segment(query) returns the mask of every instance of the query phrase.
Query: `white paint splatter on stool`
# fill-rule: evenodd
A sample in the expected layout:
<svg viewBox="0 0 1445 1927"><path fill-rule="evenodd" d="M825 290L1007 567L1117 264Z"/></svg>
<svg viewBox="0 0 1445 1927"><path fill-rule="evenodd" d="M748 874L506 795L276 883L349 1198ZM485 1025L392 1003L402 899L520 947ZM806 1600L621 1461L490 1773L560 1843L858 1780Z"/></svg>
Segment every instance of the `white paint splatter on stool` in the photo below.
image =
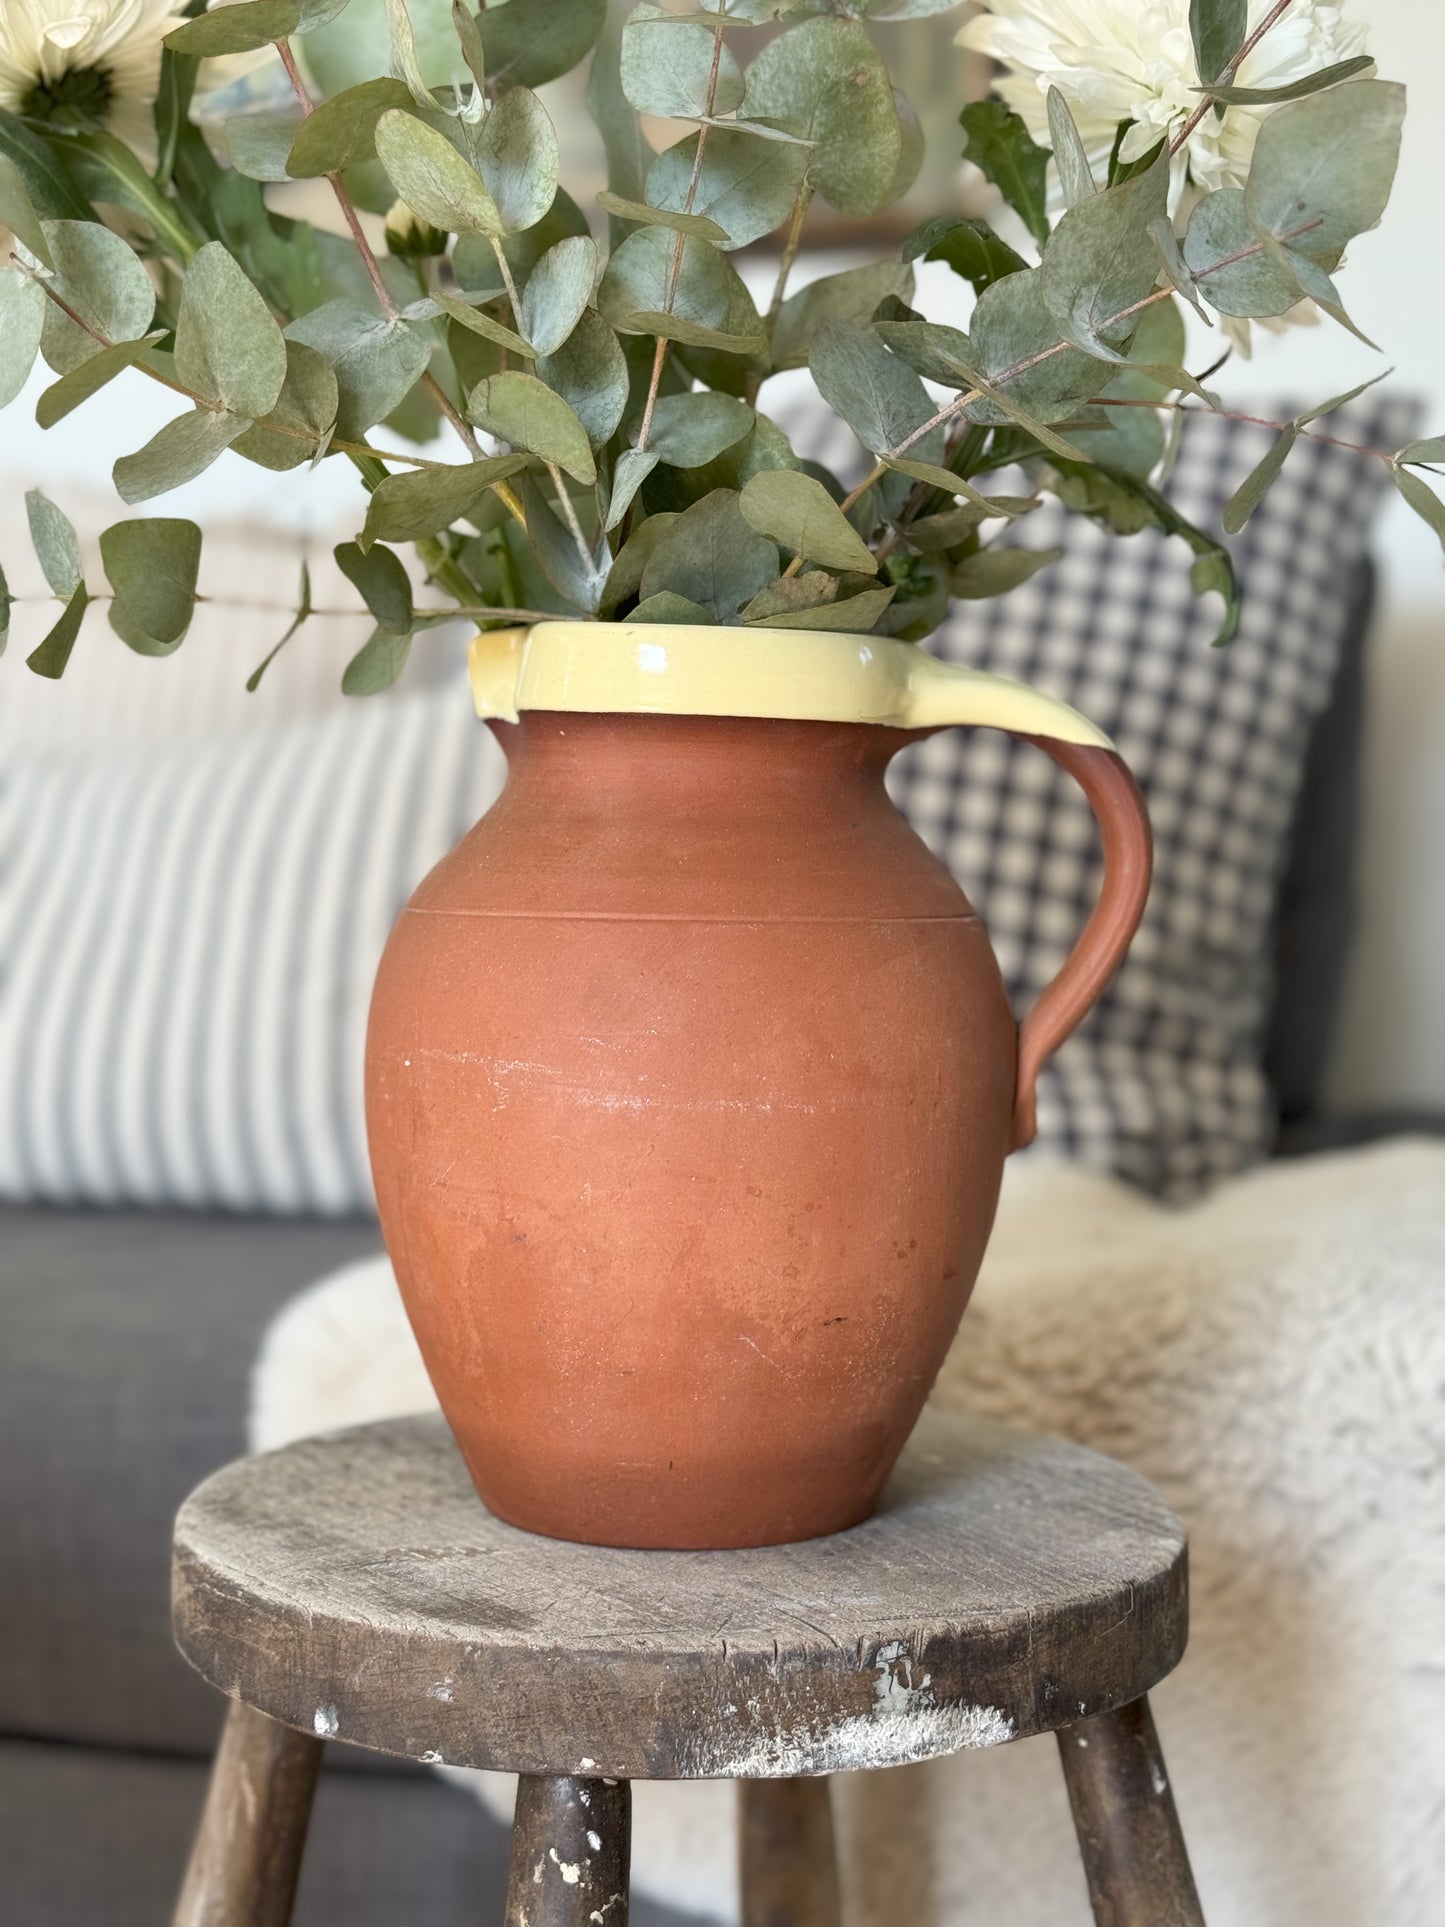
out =
<svg viewBox="0 0 1445 1927"><path fill-rule="evenodd" d="M333 1738L339 1730L339 1720L338 1711L335 1704L316 1708L313 1718L313 1730L319 1738Z"/></svg>

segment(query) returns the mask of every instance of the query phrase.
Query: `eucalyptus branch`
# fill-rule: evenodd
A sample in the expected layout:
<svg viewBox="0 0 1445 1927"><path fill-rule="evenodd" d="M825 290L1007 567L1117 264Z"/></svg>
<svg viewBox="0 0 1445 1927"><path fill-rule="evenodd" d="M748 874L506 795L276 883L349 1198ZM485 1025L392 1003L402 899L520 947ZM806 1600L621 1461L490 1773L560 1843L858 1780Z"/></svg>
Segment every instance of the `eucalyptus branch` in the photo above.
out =
<svg viewBox="0 0 1445 1927"><path fill-rule="evenodd" d="M799 188L793 207L773 291L765 319L765 332L771 349L777 322L783 303L789 278L800 248L803 228L814 190L805 178ZM748 376L746 391L749 402L755 403L767 371L760 371Z"/></svg>
<svg viewBox="0 0 1445 1927"><path fill-rule="evenodd" d="M637 444L639 452L647 447L667 351L667 337L658 336ZM692 213L710 128L708 119L699 124L689 183L684 198L683 213ZM675 237L664 295L663 312L670 315L673 311L687 237L680 230ZM705 97L705 112L712 117L723 49L723 27L721 22L713 29L713 50Z"/></svg>
<svg viewBox="0 0 1445 1927"><path fill-rule="evenodd" d="M1248 56L1289 7L1291 0L1276 0L1276 4L1243 43L1238 51L1214 80L1213 85L1229 84ZM1168 151L1171 157L1178 154L1216 103L1207 93L1191 112L1178 133L1171 139Z"/></svg>
<svg viewBox="0 0 1445 1927"><path fill-rule="evenodd" d="M1216 409L1177 401L1105 396L1093 397L1086 405L1091 407L1142 408L1182 414L1209 414L1224 419L1282 432L1293 427L1300 437L1380 460L1391 466L1396 465L1397 458L1394 452L1342 439L1294 422L1280 421L1230 409Z"/></svg>

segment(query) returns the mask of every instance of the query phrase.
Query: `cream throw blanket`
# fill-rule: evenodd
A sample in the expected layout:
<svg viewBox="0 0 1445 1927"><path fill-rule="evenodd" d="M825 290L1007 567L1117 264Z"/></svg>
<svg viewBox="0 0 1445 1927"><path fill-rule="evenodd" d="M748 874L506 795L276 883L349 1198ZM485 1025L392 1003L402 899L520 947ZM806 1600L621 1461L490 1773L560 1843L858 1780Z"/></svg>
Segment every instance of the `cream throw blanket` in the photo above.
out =
<svg viewBox="0 0 1445 1927"><path fill-rule="evenodd" d="M983 1277L935 1396L1076 1438L1129 1462L1160 1484L1192 1536L1192 1639L1185 1663L1153 1699L1210 1927L1419 1927L1445 1922L1445 1143L1406 1142L1259 1169L1178 1212L1099 1176L1032 1157L1013 1161ZM849 1927L1080 1927L1089 1917L1054 1748L1034 1742L835 1781ZM348 1267L292 1302L269 1331L254 1374L253 1437L263 1449L305 1433L420 1408L433 1403L387 1264ZM732 1789L718 1783L638 1787L634 1870L638 1889L719 1921L736 1921ZM491 1775L456 1774L504 1813L511 1783Z"/></svg>

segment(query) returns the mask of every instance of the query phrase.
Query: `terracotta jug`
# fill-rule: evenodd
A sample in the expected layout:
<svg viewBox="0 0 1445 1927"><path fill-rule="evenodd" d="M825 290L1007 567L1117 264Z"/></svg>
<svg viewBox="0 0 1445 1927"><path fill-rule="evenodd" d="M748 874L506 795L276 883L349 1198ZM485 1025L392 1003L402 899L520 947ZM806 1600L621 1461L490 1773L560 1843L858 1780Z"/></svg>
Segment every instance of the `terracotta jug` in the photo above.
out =
<svg viewBox="0 0 1445 1927"><path fill-rule="evenodd" d="M502 1519L550 1536L633 1547L735 1547L811 1537L854 1525L871 1512L960 1323L989 1236L1006 1153L1031 1139L1038 1066L1095 1001L1126 950L1147 896L1151 841L1138 788L1099 731L1053 699L877 638L792 631L559 623L478 638L472 661L474 695L506 747L510 778L498 803L421 885L393 930L376 982L368 1040L367 1119L383 1232L427 1367L482 1498ZM986 933L956 884L887 798L883 772L900 748L949 723L993 724L1027 735L1081 782L1098 816L1106 854L1102 899L1059 977L1017 1029Z"/></svg>

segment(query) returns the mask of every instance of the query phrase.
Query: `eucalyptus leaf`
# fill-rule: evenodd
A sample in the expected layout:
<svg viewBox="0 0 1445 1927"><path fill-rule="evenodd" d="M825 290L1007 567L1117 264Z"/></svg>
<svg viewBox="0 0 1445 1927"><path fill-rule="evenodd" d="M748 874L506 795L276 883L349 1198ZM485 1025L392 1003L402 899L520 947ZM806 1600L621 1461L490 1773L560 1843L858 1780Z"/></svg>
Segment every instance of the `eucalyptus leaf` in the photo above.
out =
<svg viewBox="0 0 1445 1927"><path fill-rule="evenodd" d="M476 165L499 212L502 232L513 233L531 228L547 214L557 193L559 153L555 128L536 94L520 85L503 93L487 114L473 145Z"/></svg>
<svg viewBox="0 0 1445 1927"><path fill-rule="evenodd" d="M686 230L731 248L746 246L776 230L792 214L808 165L808 148L763 140L750 130L727 127L710 128L694 183L694 174L700 137L696 132L658 154L647 175L647 200L655 206L654 219L684 221L683 209L690 206L693 220L703 219L719 231L711 235L691 225Z"/></svg>
<svg viewBox="0 0 1445 1927"><path fill-rule="evenodd" d="M535 368L539 377L573 409L594 448L602 446L614 435L628 403L629 375L626 359L614 329L594 310L588 308L562 346L550 355L539 357Z"/></svg>
<svg viewBox="0 0 1445 1927"><path fill-rule="evenodd" d="M1218 79L1242 48L1248 29L1248 0L1190 0L1189 21L1198 78L1205 86Z"/></svg>
<svg viewBox="0 0 1445 1927"><path fill-rule="evenodd" d="M465 301L440 291L426 304L418 304L418 318L424 317L427 306L434 306L437 312L444 313L465 328L492 341L508 351L531 360L538 353L532 343L470 301Z"/></svg>
<svg viewBox="0 0 1445 1927"><path fill-rule="evenodd" d="M663 590L644 597L632 611L629 620L636 623L678 625L709 625L712 619L708 608L676 592Z"/></svg>
<svg viewBox="0 0 1445 1927"><path fill-rule="evenodd" d="M917 374L871 333L827 315L816 332L808 364L820 393L874 455L883 455L906 443L918 459L937 460L942 454L945 430L939 425L914 442L910 439L938 411Z"/></svg>
<svg viewBox="0 0 1445 1927"><path fill-rule="evenodd" d="M799 471L780 470L756 474L746 483L738 499L741 512L751 526L797 556L830 569L877 574L878 562L821 482Z"/></svg>
<svg viewBox="0 0 1445 1927"><path fill-rule="evenodd" d="M297 112L235 114L223 127L226 150L234 168L249 179L264 183L279 183L289 179L287 164L293 143L305 124Z"/></svg>
<svg viewBox="0 0 1445 1927"><path fill-rule="evenodd" d="M914 280L912 269L897 262L883 261L816 278L784 301L773 323L771 361L778 370L806 366L811 344L825 315L860 328L870 320L882 301L890 297L906 300L913 294Z"/></svg>
<svg viewBox="0 0 1445 1927"><path fill-rule="evenodd" d="M361 595L368 609L380 627L393 635L409 635L414 624L414 607L410 581L404 566L393 551L374 541L365 551L354 541L335 546L334 557L341 571Z"/></svg>
<svg viewBox="0 0 1445 1927"><path fill-rule="evenodd" d="M1150 225L1166 216L1169 181L1168 156L1162 153L1151 168L1116 186L1082 200L1063 215L1044 249L1038 289L1063 338L1086 353L1104 359L1123 359L1122 345L1133 332L1139 304L1155 289L1161 263Z"/></svg>
<svg viewBox="0 0 1445 1927"><path fill-rule="evenodd" d="M67 666L76 641L89 600L88 593L82 584L72 592L59 618L43 640L26 659L27 666L35 673L50 679L59 679Z"/></svg>
<svg viewBox="0 0 1445 1927"><path fill-rule="evenodd" d="M1022 118L999 100L969 102L960 116L965 135L964 158L978 166L1022 220L1041 248L1049 233L1046 205L1046 172L1049 152L1034 142Z"/></svg>
<svg viewBox="0 0 1445 1927"><path fill-rule="evenodd" d="M166 37L164 45L174 52L206 59L254 52L294 33L300 24L302 10L298 0L237 0L236 4L215 7L175 28Z"/></svg>
<svg viewBox="0 0 1445 1927"><path fill-rule="evenodd" d="M1044 302L1041 268L996 281L979 299L974 311L970 333L973 362L960 370L970 385L984 387L984 399L969 406L969 419L1000 425L1012 420L1037 433L1038 424L1065 420L1108 379L1108 371L1099 361L1063 340L1059 324Z"/></svg>
<svg viewBox="0 0 1445 1927"><path fill-rule="evenodd" d="M1399 450L1395 459L1399 462L1431 463L1445 462L1445 435L1430 438L1413 440Z"/></svg>
<svg viewBox="0 0 1445 1927"><path fill-rule="evenodd" d="M369 501L364 529L357 546L365 553L375 541L403 542L418 541L449 527L476 507L496 484L526 469L531 458L524 453L495 456L469 463L388 475L376 488Z"/></svg>
<svg viewBox="0 0 1445 1927"><path fill-rule="evenodd" d="M572 408L535 375L508 371L491 377L479 384L468 399L468 418L490 433L559 466L587 486L594 483L597 471L585 428Z"/></svg>
<svg viewBox="0 0 1445 1927"><path fill-rule="evenodd" d="M657 5L641 4L632 11L622 32L620 64L621 85L628 101L638 112L671 119L730 114L743 103L743 75L731 50L720 42L721 22L716 28L696 18L671 14Z"/></svg>
<svg viewBox="0 0 1445 1927"><path fill-rule="evenodd" d="M239 456L279 473L322 458L335 430L340 398L336 374L322 353L290 338L285 342L286 376L276 405L233 444Z"/></svg>
<svg viewBox="0 0 1445 1927"><path fill-rule="evenodd" d="M660 396L655 404L647 448L662 461L676 467L693 468L711 462L751 430L755 413L745 402L723 394L698 390Z"/></svg>
<svg viewBox="0 0 1445 1927"><path fill-rule="evenodd" d="M744 623L766 624L784 616L795 614L810 615L819 614L837 600L839 579L821 568L784 576L760 590L741 611Z"/></svg>
<svg viewBox="0 0 1445 1927"><path fill-rule="evenodd" d="M308 564L303 560L301 564L299 605L294 617L280 638L248 678L245 686L248 693L254 693L269 666L300 630L312 613L312 590Z"/></svg>
<svg viewBox="0 0 1445 1927"><path fill-rule="evenodd" d="M3 566L0 566L0 656L3 656L8 639L13 600Z"/></svg>
<svg viewBox="0 0 1445 1927"><path fill-rule="evenodd" d="M293 178L310 178L343 171L375 156L377 125L382 115L392 110L407 111L412 97L403 82L389 76L361 83L317 104L303 123L292 144L286 164L286 173Z"/></svg>
<svg viewBox="0 0 1445 1927"><path fill-rule="evenodd" d="M345 667L341 682L342 693L351 696L364 696L379 693L393 685L405 669L413 640L410 633L395 633L379 625L368 640Z"/></svg>
<svg viewBox="0 0 1445 1927"><path fill-rule="evenodd" d="M509 0L506 6L487 5L476 18L490 76L494 79L534 88L573 70L597 43L607 17L607 0Z"/></svg>
<svg viewBox="0 0 1445 1927"><path fill-rule="evenodd" d="M679 211L631 200L604 190L597 195L598 204L618 221L639 225L657 225L716 244L726 244L729 239L727 231L707 216Z"/></svg>
<svg viewBox="0 0 1445 1927"><path fill-rule="evenodd" d="M595 612L601 599L606 573L590 554L584 555L573 535L533 478L526 478L521 494L526 517L528 544L550 583L574 608L590 615Z"/></svg>
<svg viewBox="0 0 1445 1927"><path fill-rule="evenodd" d="M47 221L42 226L56 272L50 287L87 325L79 326L54 303L47 304L42 331L42 354L54 373L65 375L102 350L104 344L137 339L149 330L155 311L155 290L142 262L120 236L93 222Z"/></svg>
<svg viewBox="0 0 1445 1927"><path fill-rule="evenodd" d="M896 586L878 586L840 597L824 607L784 611L765 618L744 618L765 626L784 629L817 630L845 633L871 633L896 597Z"/></svg>
<svg viewBox="0 0 1445 1927"><path fill-rule="evenodd" d="M1292 422L1279 434L1266 454L1234 493L1225 507L1222 518L1223 527L1228 534L1236 534L1242 529L1280 471L1299 434L1299 427Z"/></svg>
<svg viewBox="0 0 1445 1927"><path fill-rule="evenodd" d="M40 348L47 301L41 285L20 270L0 270L0 408L8 406L25 387Z"/></svg>
<svg viewBox="0 0 1445 1927"><path fill-rule="evenodd" d="M597 293L597 307L619 332L651 334L729 352L758 352L766 345L753 302L736 271L717 250L691 236L682 236L675 286L672 271L678 238L659 228L641 228L628 235L609 260Z"/></svg>
<svg viewBox="0 0 1445 1927"><path fill-rule="evenodd" d="M426 369L431 348L425 332L400 319L391 321L373 309L344 297L326 304L290 324L286 337L316 350L331 366L338 384L337 438L354 441L394 410Z"/></svg>
<svg viewBox="0 0 1445 1927"><path fill-rule="evenodd" d="M725 623L735 621L742 606L780 573L777 545L751 528L741 512L738 493L717 489L682 513L667 531L646 564L640 586L643 601L666 590L702 607L711 621Z"/></svg>
<svg viewBox="0 0 1445 1927"><path fill-rule="evenodd" d="M40 217L33 203L24 174L15 161L0 148L0 228L8 227L25 248L45 267L53 265Z"/></svg>
<svg viewBox="0 0 1445 1927"><path fill-rule="evenodd" d="M1019 585L1059 558L1065 552L1060 548L1039 550L1010 546L993 546L983 548L960 559L950 570L950 587L954 595L963 600L988 598L1005 593Z"/></svg>
<svg viewBox="0 0 1445 1927"><path fill-rule="evenodd" d="M545 252L563 238L590 234L586 217L565 189L559 188L547 213L529 229L504 236L499 244L494 237L460 236L453 251L452 262L458 283L469 295L506 296L506 286L495 251L498 245L515 284L520 287Z"/></svg>
<svg viewBox="0 0 1445 1927"><path fill-rule="evenodd" d="M1410 471L1397 465L1392 465L1390 470L1391 478L1396 488L1406 502L1437 536L1445 550L1445 505L1424 480Z"/></svg>
<svg viewBox="0 0 1445 1927"><path fill-rule="evenodd" d="M912 231L902 244L901 257L906 263L920 258L943 261L980 294L995 281L1026 268L1027 263L982 220L961 216L943 216L927 221Z"/></svg>
<svg viewBox="0 0 1445 1927"><path fill-rule="evenodd" d="M501 235L509 226L487 184L447 138L408 111L392 108L383 111L374 125L375 150L396 192L419 218L446 232Z"/></svg>
<svg viewBox="0 0 1445 1927"><path fill-rule="evenodd" d="M1373 67L1374 61L1366 54L1339 62L1292 82L1272 87L1255 88L1230 85L1213 85L1206 88L1209 98L1227 105L1246 106L1271 105L1302 99L1365 73Z"/></svg>
<svg viewBox="0 0 1445 1927"><path fill-rule="evenodd" d="M202 540L201 528L191 520L159 518L121 522L104 531L100 539L101 561L117 602L131 621L126 640L142 654L161 656L171 654L184 638L194 613Z"/></svg>
<svg viewBox="0 0 1445 1927"><path fill-rule="evenodd" d="M647 562L670 530L681 519L676 513L660 513L649 516L637 525L615 557L606 579L598 613L605 619L614 618L622 606L637 596Z"/></svg>
<svg viewBox="0 0 1445 1927"><path fill-rule="evenodd" d="M122 500L132 506L176 488L202 473L252 425L246 417L198 408L167 423L138 453L115 461L112 480Z"/></svg>
<svg viewBox="0 0 1445 1927"><path fill-rule="evenodd" d="M652 160L652 150L642 132L640 119L623 94L620 75L620 52L623 21L616 9L605 22L589 67L586 98L588 109L603 140L610 191L634 202L645 200L646 175ZM614 218L612 239L615 245L620 235ZM550 4L550 0L538 0L538 4Z"/></svg>
<svg viewBox="0 0 1445 1927"><path fill-rule="evenodd" d="M1057 87L1049 86L1046 102L1055 166L1066 206L1073 208L1093 197L1098 190L1083 141L1065 97Z"/></svg>
<svg viewBox="0 0 1445 1927"><path fill-rule="evenodd" d="M1332 271L1344 246L1357 235L1377 225L1389 195L1397 163L1405 103L1405 88L1395 83L1363 78L1279 108L1265 118L1258 134L1244 192L1245 211L1250 227Z"/></svg>
<svg viewBox="0 0 1445 1927"><path fill-rule="evenodd" d="M1242 188L1213 191L1197 204L1189 219L1183 244L1183 260L1200 296L1222 314L1244 318L1265 318L1282 314L1302 300L1302 289L1279 255L1268 252L1249 222Z"/></svg>
<svg viewBox="0 0 1445 1927"><path fill-rule="evenodd" d="M257 419L269 414L278 402L287 374L286 344L280 329L260 293L221 242L211 242L195 256L186 272L176 330L174 355L177 377L193 392L220 404L231 413Z"/></svg>
<svg viewBox="0 0 1445 1927"><path fill-rule="evenodd" d="M572 237L559 242L543 255L528 277L522 296L522 330L538 357L555 353L569 338L588 305L598 268L597 245L588 237Z"/></svg>
<svg viewBox="0 0 1445 1927"><path fill-rule="evenodd" d="M609 533L619 525L630 508L641 485L658 465L661 458L655 449L642 450L630 448L619 453L614 467L611 491L604 526Z"/></svg>
<svg viewBox="0 0 1445 1927"><path fill-rule="evenodd" d="M865 218L878 212L893 197L904 159L905 129L887 67L864 28L855 21L824 18L785 28L760 51L747 70L742 120L774 123L812 144L808 159L808 180L823 199L843 213Z"/></svg>
<svg viewBox="0 0 1445 1927"><path fill-rule="evenodd" d="M1329 415L1353 401L1393 373L1394 369L1386 369L1342 393L1332 397L1323 403L1296 417L1296 426L1303 427Z"/></svg>
<svg viewBox="0 0 1445 1927"><path fill-rule="evenodd" d="M52 592L63 599L69 599L82 583L82 566L78 538L73 525L63 511L39 490L29 490L24 498L31 541L45 578Z"/></svg>
<svg viewBox="0 0 1445 1927"><path fill-rule="evenodd" d="M1207 325L1211 325L1200 300L1193 276L1186 262L1172 223L1166 215L1150 220L1147 231L1156 250L1165 275L1176 291L1183 296Z"/></svg>

